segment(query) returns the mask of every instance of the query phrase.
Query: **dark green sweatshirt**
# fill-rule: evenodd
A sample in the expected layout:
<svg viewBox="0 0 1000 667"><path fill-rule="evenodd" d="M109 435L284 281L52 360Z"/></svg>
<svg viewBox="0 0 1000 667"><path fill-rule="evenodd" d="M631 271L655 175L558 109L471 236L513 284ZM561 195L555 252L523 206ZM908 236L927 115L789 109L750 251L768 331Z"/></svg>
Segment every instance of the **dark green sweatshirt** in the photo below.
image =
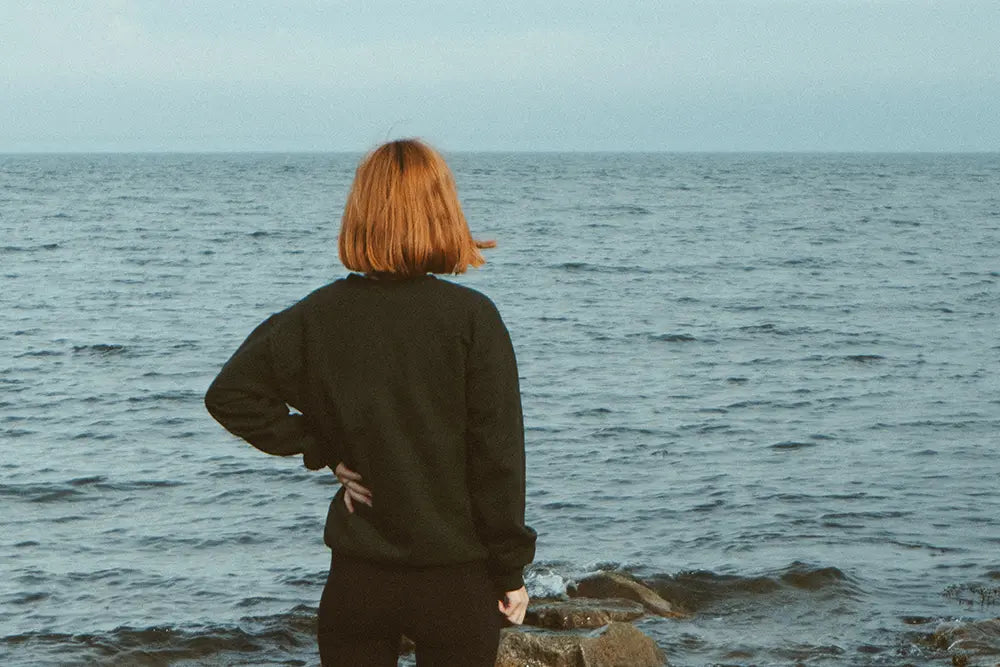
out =
<svg viewBox="0 0 1000 667"><path fill-rule="evenodd" d="M372 491L372 507L355 502L353 515L344 507L342 487L331 502L324 534L326 543L334 552L388 564L422 566L485 560L498 594L521 587L523 567L533 559L536 533L524 523L525 471L523 429L517 366L508 332L493 302L478 291L429 275L399 280L351 274L318 290L259 325L225 365L204 398L209 411L226 429L267 453L279 455L303 454L308 469L335 468L339 461L362 476L361 483Z"/></svg>

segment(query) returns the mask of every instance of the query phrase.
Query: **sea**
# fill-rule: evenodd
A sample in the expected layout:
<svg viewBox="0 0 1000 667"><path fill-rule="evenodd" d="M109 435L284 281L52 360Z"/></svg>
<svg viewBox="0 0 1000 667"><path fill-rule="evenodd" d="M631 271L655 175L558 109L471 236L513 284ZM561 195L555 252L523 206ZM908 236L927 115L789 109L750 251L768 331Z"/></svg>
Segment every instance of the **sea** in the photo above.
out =
<svg viewBox="0 0 1000 667"><path fill-rule="evenodd" d="M673 665L996 665L1000 654L1000 154L827 154L447 153L475 238L496 241L483 267L447 279L482 290L499 306L518 356L526 428L527 521L540 535L526 581L532 597L557 596L586 574L610 568L639 578L690 614L684 619L645 617L637 626L657 642ZM348 272L337 261L339 218L360 154L0 154L0 664L12 667L44 665L318 665L314 617L330 560L321 529L337 483L331 471L309 472L298 459L268 456L228 434L204 411L203 392L226 360L258 322Z"/></svg>

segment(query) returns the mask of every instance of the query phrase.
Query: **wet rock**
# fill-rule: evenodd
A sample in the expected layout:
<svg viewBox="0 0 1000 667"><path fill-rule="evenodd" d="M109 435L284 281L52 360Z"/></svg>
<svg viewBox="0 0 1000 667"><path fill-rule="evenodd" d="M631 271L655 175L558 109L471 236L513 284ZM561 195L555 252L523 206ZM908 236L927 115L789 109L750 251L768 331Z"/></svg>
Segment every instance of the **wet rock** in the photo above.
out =
<svg viewBox="0 0 1000 667"><path fill-rule="evenodd" d="M597 628L615 621L631 621L644 615L645 609L641 603L621 598L597 599L580 597L570 600L540 600L529 605L523 622L528 625L558 630L564 630L584 628Z"/></svg>
<svg viewBox="0 0 1000 667"><path fill-rule="evenodd" d="M575 667L580 664L580 648L570 637L538 633L529 633L505 628L502 632L495 667Z"/></svg>
<svg viewBox="0 0 1000 667"><path fill-rule="evenodd" d="M678 609L640 581L619 572L604 571L584 578L566 589L570 597L609 598L620 598L640 603L648 612L662 616L677 618L687 616L682 610Z"/></svg>
<svg viewBox="0 0 1000 667"><path fill-rule="evenodd" d="M942 624L930 637L931 642L934 646L952 652L961 652L973 654L995 654L1000 646L1000 618L969 622L952 622Z"/></svg>
<svg viewBox="0 0 1000 667"><path fill-rule="evenodd" d="M581 641L581 652L583 656L582 667L658 667L666 664L666 658L662 651L653 640L631 624L614 622L608 625L598 637L588 637Z"/></svg>
<svg viewBox="0 0 1000 667"><path fill-rule="evenodd" d="M666 664L665 656L653 640L629 623L614 622L608 625L585 634L561 634L504 630L495 667L660 667Z"/></svg>

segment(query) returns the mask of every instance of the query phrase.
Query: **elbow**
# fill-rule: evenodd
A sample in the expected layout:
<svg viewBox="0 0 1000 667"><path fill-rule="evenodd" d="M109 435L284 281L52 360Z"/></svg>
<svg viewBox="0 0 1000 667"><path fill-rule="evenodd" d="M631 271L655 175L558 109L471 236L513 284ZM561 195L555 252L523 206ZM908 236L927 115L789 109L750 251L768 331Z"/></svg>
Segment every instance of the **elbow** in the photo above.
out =
<svg viewBox="0 0 1000 667"><path fill-rule="evenodd" d="M214 418L215 407L211 393L206 393L204 400L204 406L207 412Z"/></svg>
<svg viewBox="0 0 1000 667"><path fill-rule="evenodd" d="M217 385L217 382L213 382L206 391L204 398L204 405L208 413L218 421L218 415L220 411L222 401L221 400L220 391Z"/></svg>
<svg viewBox="0 0 1000 667"><path fill-rule="evenodd" d="M236 435L240 435L239 430L243 420L238 408L238 402L234 402L231 392L219 386L216 380L206 391L203 402L206 410L213 419L226 430Z"/></svg>

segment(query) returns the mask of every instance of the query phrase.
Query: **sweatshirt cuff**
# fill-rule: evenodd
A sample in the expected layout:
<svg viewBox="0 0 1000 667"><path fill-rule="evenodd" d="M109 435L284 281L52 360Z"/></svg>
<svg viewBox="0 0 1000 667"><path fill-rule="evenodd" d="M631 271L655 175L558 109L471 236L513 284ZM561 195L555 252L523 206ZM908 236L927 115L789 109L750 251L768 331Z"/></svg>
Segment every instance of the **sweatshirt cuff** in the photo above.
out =
<svg viewBox="0 0 1000 667"><path fill-rule="evenodd" d="M328 462L326 457L327 453L322 446L312 434L306 434L302 439L303 457L303 461L306 468L310 470L319 470L327 466Z"/></svg>
<svg viewBox="0 0 1000 667"><path fill-rule="evenodd" d="M523 568L519 568L505 572L492 574L491 578L494 586L494 590L499 600L502 599L506 592L517 590L524 586L523 573Z"/></svg>

